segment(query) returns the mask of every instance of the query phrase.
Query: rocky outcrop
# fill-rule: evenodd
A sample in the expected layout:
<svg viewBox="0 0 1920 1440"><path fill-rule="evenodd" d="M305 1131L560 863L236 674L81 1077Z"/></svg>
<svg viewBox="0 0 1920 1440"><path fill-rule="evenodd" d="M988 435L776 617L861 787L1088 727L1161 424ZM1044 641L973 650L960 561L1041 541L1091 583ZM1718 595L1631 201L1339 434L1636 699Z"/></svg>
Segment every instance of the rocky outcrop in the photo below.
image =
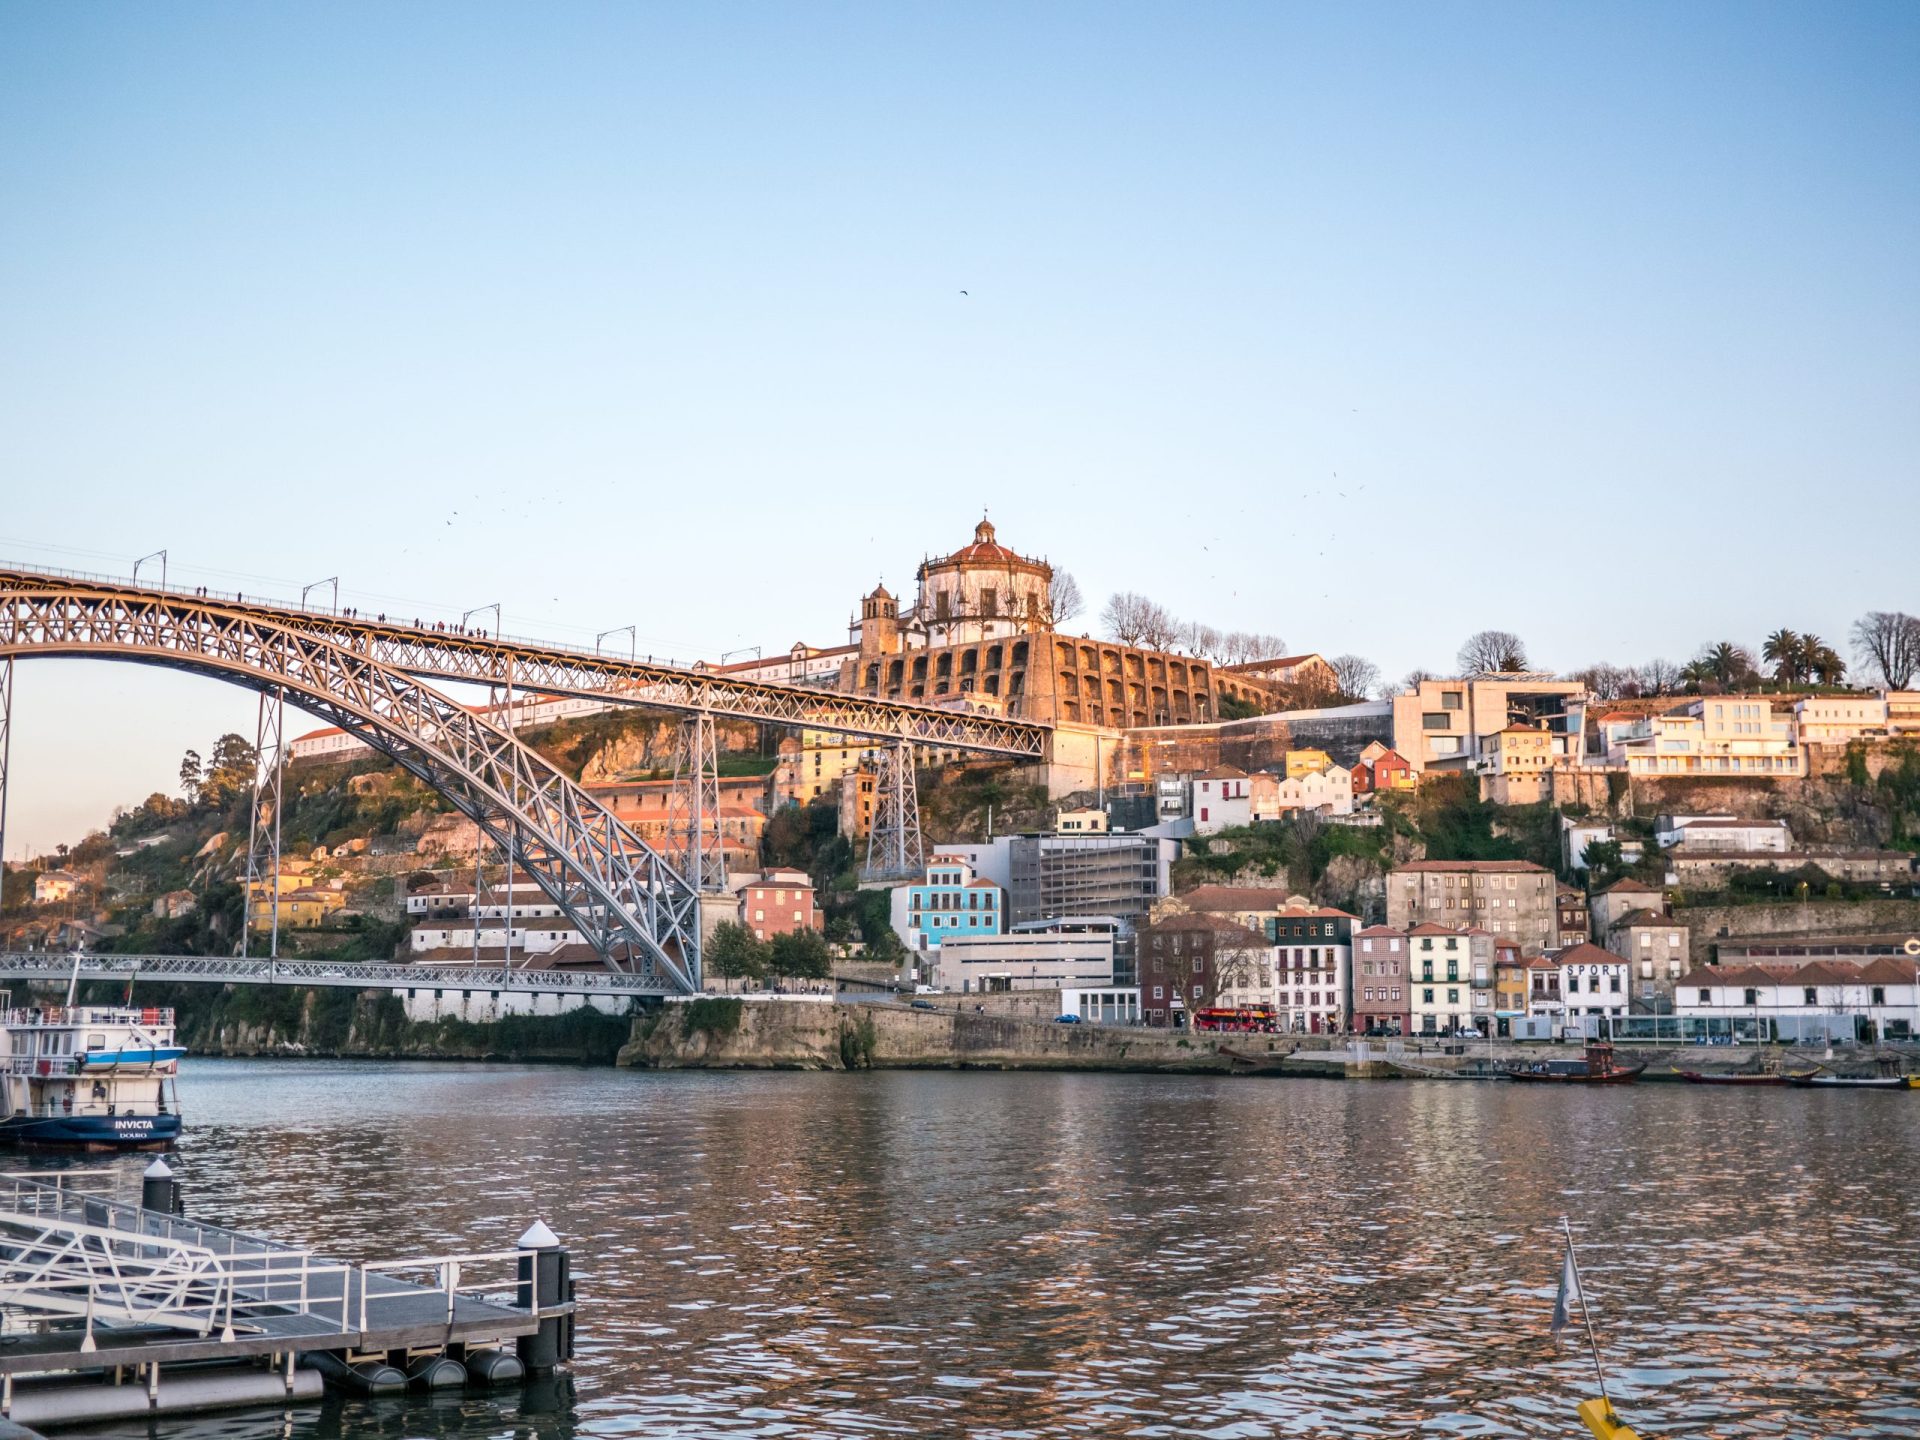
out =
<svg viewBox="0 0 1920 1440"><path fill-rule="evenodd" d="M580 771L581 784L613 782L656 773L671 774L679 721L672 719L648 720L629 720L623 730L593 752ZM715 724L716 747L720 754L754 754L760 748L759 728L750 723L721 721Z"/></svg>

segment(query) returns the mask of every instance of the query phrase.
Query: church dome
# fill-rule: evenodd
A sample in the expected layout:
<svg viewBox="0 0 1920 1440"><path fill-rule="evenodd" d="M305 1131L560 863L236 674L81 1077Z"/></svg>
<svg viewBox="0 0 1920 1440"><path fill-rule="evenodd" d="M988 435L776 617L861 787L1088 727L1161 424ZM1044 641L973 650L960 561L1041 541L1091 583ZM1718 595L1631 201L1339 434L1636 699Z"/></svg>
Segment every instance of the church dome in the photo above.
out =
<svg viewBox="0 0 1920 1440"><path fill-rule="evenodd" d="M993 525L984 516L975 528L973 543L939 559L925 562L922 572L952 568L990 568L998 570L1022 570L1049 577L1052 568L1043 561L1021 555L998 543Z"/></svg>

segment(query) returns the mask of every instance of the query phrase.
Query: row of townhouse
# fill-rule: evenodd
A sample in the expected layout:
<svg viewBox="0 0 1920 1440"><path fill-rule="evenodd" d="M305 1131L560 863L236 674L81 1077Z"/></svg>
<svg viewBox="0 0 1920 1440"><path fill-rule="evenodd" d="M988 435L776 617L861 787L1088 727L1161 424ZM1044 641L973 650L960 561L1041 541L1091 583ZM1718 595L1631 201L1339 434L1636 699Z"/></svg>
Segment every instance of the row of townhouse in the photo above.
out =
<svg viewBox="0 0 1920 1440"><path fill-rule="evenodd" d="M1195 832L1203 834L1310 813L1330 817L1350 815L1372 795L1415 789L1417 777L1409 762L1385 744L1375 740L1362 748L1353 766L1340 765L1324 750L1313 748L1288 750L1280 763L1250 772L1226 764L1173 782L1185 789L1184 804L1177 812L1191 817ZM1169 818L1164 799L1160 818Z"/></svg>

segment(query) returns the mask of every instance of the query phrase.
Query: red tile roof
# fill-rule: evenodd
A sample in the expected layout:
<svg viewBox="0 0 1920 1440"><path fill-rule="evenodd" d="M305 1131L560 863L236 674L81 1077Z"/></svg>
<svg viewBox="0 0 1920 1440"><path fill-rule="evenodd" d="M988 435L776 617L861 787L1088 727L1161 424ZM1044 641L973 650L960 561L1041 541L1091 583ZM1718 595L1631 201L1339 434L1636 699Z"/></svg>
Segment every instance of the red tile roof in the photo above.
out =
<svg viewBox="0 0 1920 1440"><path fill-rule="evenodd" d="M1802 964L1780 963L1753 963L1695 968L1675 983L1682 986L1737 986L1831 984L1914 984L1920 977L1920 962L1881 956L1864 963L1834 960L1820 960Z"/></svg>
<svg viewBox="0 0 1920 1440"><path fill-rule="evenodd" d="M1614 953L1587 942L1584 942L1553 953L1548 957L1555 965L1572 964L1612 964L1625 965L1627 961Z"/></svg>

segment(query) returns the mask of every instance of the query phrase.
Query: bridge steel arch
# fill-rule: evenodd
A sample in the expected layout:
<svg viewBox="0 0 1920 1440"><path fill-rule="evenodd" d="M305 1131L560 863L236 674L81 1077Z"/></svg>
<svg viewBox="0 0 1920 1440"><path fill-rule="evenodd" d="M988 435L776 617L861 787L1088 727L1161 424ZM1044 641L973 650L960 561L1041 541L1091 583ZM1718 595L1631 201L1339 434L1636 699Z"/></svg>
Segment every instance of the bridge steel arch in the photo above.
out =
<svg viewBox="0 0 1920 1440"><path fill-rule="evenodd" d="M273 612L158 592L79 584L60 586L0 574L0 659L50 657L120 660L192 671L263 692L281 688L303 708L357 737L439 791L501 847L511 845L521 865L589 940L611 968L651 980L660 992L695 992L701 987L698 894L665 860L584 790L504 730L394 668Z"/></svg>
<svg viewBox="0 0 1920 1440"><path fill-rule="evenodd" d="M332 643L408 675L491 686L509 685L519 692L575 696L660 710L815 729L881 741L1042 761L1050 754L1052 727L1036 721L846 693L812 686L747 680L667 663L605 655L543 643L430 629L278 604L264 598L241 605L209 599L204 603L325 637ZM0 594L9 589L65 591L75 583L130 599L176 600L183 592L11 565L0 568Z"/></svg>

